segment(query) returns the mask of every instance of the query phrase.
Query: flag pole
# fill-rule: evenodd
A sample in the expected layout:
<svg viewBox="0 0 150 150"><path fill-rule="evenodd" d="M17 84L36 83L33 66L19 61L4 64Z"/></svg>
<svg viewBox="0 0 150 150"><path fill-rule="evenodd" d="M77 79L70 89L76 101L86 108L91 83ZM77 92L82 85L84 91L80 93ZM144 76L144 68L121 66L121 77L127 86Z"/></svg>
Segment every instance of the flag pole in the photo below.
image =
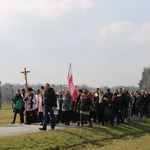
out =
<svg viewBox="0 0 150 150"><path fill-rule="evenodd" d="M69 77L69 72L71 69L71 63L70 63L68 71L68 75L67 80Z"/></svg>

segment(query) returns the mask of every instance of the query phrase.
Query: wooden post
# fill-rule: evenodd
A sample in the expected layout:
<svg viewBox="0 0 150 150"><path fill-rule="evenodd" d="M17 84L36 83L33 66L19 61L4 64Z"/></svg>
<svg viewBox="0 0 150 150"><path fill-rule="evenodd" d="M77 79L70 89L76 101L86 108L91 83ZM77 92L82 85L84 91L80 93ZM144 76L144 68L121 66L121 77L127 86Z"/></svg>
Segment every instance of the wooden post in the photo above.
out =
<svg viewBox="0 0 150 150"><path fill-rule="evenodd" d="M25 70L20 73L23 73L25 76L25 80L26 92L28 91L28 86L27 77L27 73L30 73L30 71L27 71L25 67L24 69Z"/></svg>

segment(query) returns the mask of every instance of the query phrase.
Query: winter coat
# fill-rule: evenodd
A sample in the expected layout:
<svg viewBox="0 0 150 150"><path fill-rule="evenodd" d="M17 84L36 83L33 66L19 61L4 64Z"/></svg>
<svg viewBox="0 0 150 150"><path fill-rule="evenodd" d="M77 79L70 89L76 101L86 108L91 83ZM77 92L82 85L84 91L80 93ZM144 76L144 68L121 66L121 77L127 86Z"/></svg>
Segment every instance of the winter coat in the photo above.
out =
<svg viewBox="0 0 150 150"><path fill-rule="evenodd" d="M146 103L146 99L145 95L141 95L141 98L139 102L139 105L145 105Z"/></svg>
<svg viewBox="0 0 150 150"><path fill-rule="evenodd" d="M120 103L120 99L116 97L111 101L111 105L110 108L115 111L118 111L119 109Z"/></svg>
<svg viewBox="0 0 150 150"><path fill-rule="evenodd" d="M103 102L99 103L99 96L96 97L96 101L95 106L96 104L96 109L97 111L101 110L105 110L108 106L108 100L105 94L104 96L103 94L102 101Z"/></svg>
<svg viewBox="0 0 150 150"><path fill-rule="evenodd" d="M15 110L20 111L23 107L23 102L21 94L17 95L16 93L14 100L15 106Z"/></svg>
<svg viewBox="0 0 150 150"><path fill-rule="evenodd" d="M56 95L53 89L54 88L50 88L47 90L45 90L44 97L44 105L47 106L57 107L57 102Z"/></svg>
<svg viewBox="0 0 150 150"><path fill-rule="evenodd" d="M128 98L127 94L123 93L119 96L120 97L116 96L119 98L120 105L119 106L119 110L127 109L128 107Z"/></svg>
<svg viewBox="0 0 150 150"><path fill-rule="evenodd" d="M92 102L89 97L85 97L81 96L80 99L78 106L78 110L85 111L90 111L90 107L92 106Z"/></svg>

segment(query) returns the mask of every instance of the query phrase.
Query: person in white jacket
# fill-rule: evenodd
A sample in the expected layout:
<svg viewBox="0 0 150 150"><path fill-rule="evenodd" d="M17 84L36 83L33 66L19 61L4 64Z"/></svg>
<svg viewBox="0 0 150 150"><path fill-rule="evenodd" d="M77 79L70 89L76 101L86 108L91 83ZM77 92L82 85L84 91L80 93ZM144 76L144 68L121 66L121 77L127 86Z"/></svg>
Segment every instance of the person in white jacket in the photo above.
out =
<svg viewBox="0 0 150 150"><path fill-rule="evenodd" d="M58 123L57 119L58 119L59 112L60 108L59 99L57 97L57 106L55 110L54 111L54 112L56 123Z"/></svg>

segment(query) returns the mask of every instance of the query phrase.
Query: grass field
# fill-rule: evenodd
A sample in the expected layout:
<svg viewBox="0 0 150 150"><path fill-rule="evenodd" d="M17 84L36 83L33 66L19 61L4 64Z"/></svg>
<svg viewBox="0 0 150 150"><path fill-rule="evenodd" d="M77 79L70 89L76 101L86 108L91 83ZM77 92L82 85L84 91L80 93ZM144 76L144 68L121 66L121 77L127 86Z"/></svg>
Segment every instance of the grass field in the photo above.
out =
<svg viewBox="0 0 150 150"><path fill-rule="evenodd" d="M123 139L117 139L112 141L111 144L105 146L100 149L103 150L150 150L150 135L148 134L145 135L140 137L131 137Z"/></svg>
<svg viewBox="0 0 150 150"><path fill-rule="evenodd" d="M136 119L138 120L131 121L125 124L122 124L118 126L117 125L113 127L109 126L103 126L95 125L91 128L87 127L80 128L74 127L76 128L70 128L51 131L40 132L36 133L21 135L12 136L6 137L0 137L0 150L68 150L102 150L124 150L126 149L131 150L142 149L146 150L150 150L150 144L149 140L150 136L150 119ZM0 110L0 123L3 124L9 122L12 118L12 110ZM4 118L7 116L7 119Z"/></svg>
<svg viewBox="0 0 150 150"><path fill-rule="evenodd" d="M0 109L0 124L7 124L11 122L13 118L14 112L13 114L13 109L9 108L9 105L7 104L3 104L2 107L4 109ZM19 122L19 114L17 114L16 122Z"/></svg>

